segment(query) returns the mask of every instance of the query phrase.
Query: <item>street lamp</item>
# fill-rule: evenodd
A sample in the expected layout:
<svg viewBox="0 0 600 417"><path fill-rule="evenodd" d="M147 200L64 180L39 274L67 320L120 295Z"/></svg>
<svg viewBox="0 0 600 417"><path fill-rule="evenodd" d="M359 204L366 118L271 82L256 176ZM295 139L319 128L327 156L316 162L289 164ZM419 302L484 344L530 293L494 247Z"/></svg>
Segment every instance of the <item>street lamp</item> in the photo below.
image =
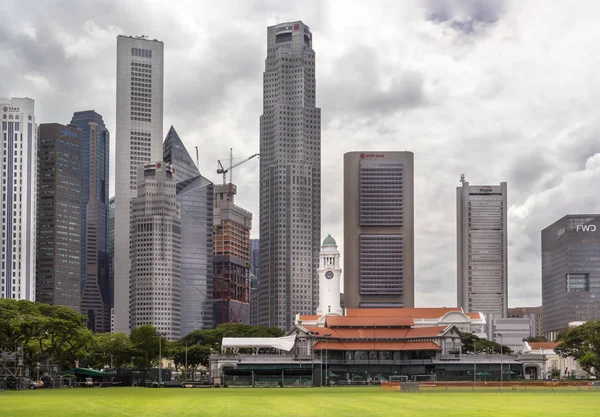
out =
<svg viewBox="0 0 600 417"><path fill-rule="evenodd" d="M473 360L474 364L474 373L473 377L474 381L473 390L475 389L476 381L476 357L477 353L476 348L476 341L473 342L474 350L474 356Z"/></svg>
<svg viewBox="0 0 600 417"><path fill-rule="evenodd" d="M503 340L502 335L501 333L497 333L497 337L498 335L500 338L500 352L501 358L500 357L501 370L501 382L500 386L502 387L503 381L503 356L502 358L503 352Z"/></svg>
<svg viewBox="0 0 600 417"><path fill-rule="evenodd" d="M161 333L157 331L157 332L159 339L159 365L158 367L159 375L158 377L159 389L161 385L161 380L162 360L162 338Z"/></svg>
<svg viewBox="0 0 600 417"><path fill-rule="evenodd" d="M329 376L328 373L328 359L327 357L328 353L328 349L326 344L325 346L325 369L326 379L325 377L326 386L329 386L328 381ZM329 337L333 334L329 333L328 334L324 334L324 337Z"/></svg>

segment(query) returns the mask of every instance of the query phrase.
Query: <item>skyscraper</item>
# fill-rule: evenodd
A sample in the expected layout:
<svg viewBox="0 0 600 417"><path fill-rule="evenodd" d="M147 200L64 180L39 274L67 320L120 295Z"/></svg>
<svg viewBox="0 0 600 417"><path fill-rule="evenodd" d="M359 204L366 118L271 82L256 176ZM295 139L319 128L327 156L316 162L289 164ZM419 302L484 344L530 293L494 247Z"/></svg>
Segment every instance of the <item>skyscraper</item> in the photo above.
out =
<svg viewBox="0 0 600 417"><path fill-rule="evenodd" d="M250 325L255 326L259 325L260 309L259 275L260 275L260 239L251 239L251 264L250 287Z"/></svg>
<svg viewBox="0 0 600 417"><path fill-rule="evenodd" d="M214 215L214 306L213 315L216 325L229 322L250 323L250 287L251 253L250 232L252 224L252 214L246 210L236 205L234 200L237 188L232 182L215 186Z"/></svg>
<svg viewBox="0 0 600 417"><path fill-rule="evenodd" d="M542 230L541 236L542 254L542 324L544 335L550 340L554 340L560 330L565 328L572 322L594 320L600 320L600 214L582 214L580 215L568 215L564 217Z"/></svg>
<svg viewBox="0 0 600 417"><path fill-rule="evenodd" d="M111 314L111 319L112 321L112 310L114 307L114 297L113 299L114 291L114 241L115 211L115 200L114 196L109 199L108 230L108 240L109 262L109 291ZM111 322L111 333L112 329L113 323Z"/></svg>
<svg viewBox="0 0 600 417"><path fill-rule="evenodd" d="M2 209L0 220L2 235L0 242L0 298L11 298L35 301L35 276L37 180L37 128L34 112L34 100L27 98L0 98L0 112L2 119L0 130L1 136L0 141L3 160L0 178L2 189L1 199Z"/></svg>
<svg viewBox="0 0 600 417"><path fill-rule="evenodd" d="M66 126L56 123L39 125L38 203L37 220L36 292L36 301L44 303L71 307L79 313L81 305L81 243L82 173L82 131L73 126Z"/></svg>
<svg viewBox="0 0 600 417"><path fill-rule="evenodd" d="M351 152L344 154L344 308L414 308L414 157L412 152L373 152Z"/></svg>
<svg viewBox="0 0 600 417"><path fill-rule="evenodd" d="M138 168L138 196L132 199L131 226L131 328L134 329L143 325L152 325L169 340L181 338L181 286L180 277L181 233L180 206L176 199L176 186L172 166L163 162L157 162L153 164L147 164Z"/></svg>
<svg viewBox="0 0 600 417"><path fill-rule="evenodd" d="M497 185L471 185L461 177L462 187L457 187L457 258L458 306L463 308L466 312L480 312L500 317L507 317L508 276L507 271L507 185L505 181Z"/></svg>
<svg viewBox="0 0 600 417"><path fill-rule="evenodd" d="M190 156L174 128L171 127L164 142L164 161L173 165L176 184L176 199L181 209L181 255L180 260L181 282L181 335L185 336L195 330L212 328L214 323L213 316L213 183L201 175L196 165Z"/></svg>
<svg viewBox="0 0 600 417"><path fill-rule="evenodd" d="M114 331L129 333L129 276L131 264L129 256L130 244L130 202L137 194L137 167L162 159L163 93L163 42L133 37L118 36L117 41L116 133L115 191L115 249L114 278Z"/></svg>
<svg viewBox="0 0 600 417"><path fill-rule="evenodd" d="M261 245L260 260L260 293L261 311L260 324L285 329L291 328L295 314L315 314L319 297L317 269L319 262L320 241L321 173L321 129L320 108L316 108L315 53L312 47L312 34L309 27L299 21L267 27L267 57L265 62L263 100L263 113L260 120L260 228Z"/></svg>
<svg viewBox="0 0 600 417"><path fill-rule="evenodd" d="M82 290L81 303L81 312L88 317L88 328L95 332L110 332L110 301L108 227L109 203L109 147L110 137L101 115L92 110L74 112L71 124L82 131L81 151L82 179L81 238L81 286Z"/></svg>

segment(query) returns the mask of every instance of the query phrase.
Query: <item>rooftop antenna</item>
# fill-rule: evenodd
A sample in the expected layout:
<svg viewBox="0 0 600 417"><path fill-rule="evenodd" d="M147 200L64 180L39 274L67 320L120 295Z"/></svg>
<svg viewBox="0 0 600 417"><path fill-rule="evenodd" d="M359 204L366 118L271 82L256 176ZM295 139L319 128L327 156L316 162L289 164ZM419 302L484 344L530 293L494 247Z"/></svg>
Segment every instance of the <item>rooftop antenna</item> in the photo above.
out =
<svg viewBox="0 0 600 417"><path fill-rule="evenodd" d="M197 146L195 147L196 153L196 163L198 169L199 166L199 155L198 148Z"/></svg>
<svg viewBox="0 0 600 417"><path fill-rule="evenodd" d="M466 182L465 175L466 174L461 174L460 181L458 181L462 183Z"/></svg>

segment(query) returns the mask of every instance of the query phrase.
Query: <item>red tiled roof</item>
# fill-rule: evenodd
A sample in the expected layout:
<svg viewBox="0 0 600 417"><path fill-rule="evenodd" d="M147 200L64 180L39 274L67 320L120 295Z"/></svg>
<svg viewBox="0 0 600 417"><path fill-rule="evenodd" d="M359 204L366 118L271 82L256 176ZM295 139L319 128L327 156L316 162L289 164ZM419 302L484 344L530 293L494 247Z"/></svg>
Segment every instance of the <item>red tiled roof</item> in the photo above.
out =
<svg viewBox="0 0 600 417"><path fill-rule="evenodd" d="M346 309L346 317L412 317L416 319L430 319L439 318L451 311L461 311L461 307L454 307L448 308L445 307L441 308L365 308L361 309L357 308L350 308Z"/></svg>
<svg viewBox="0 0 600 417"><path fill-rule="evenodd" d="M415 328L410 329L406 337L409 338L430 337L434 337L439 336L442 331L446 329L446 326L435 326L431 327L427 327Z"/></svg>
<svg viewBox="0 0 600 417"><path fill-rule="evenodd" d="M316 315L301 315L300 317L300 321L312 321L317 320L322 316Z"/></svg>
<svg viewBox="0 0 600 417"><path fill-rule="evenodd" d="M333 339L412 339L419 338L438 337L442 331L447 328L443 326L439 326L418 328L331 328L311 326L303 326L307 331L312 332L315 337L322 337L326 335Z"/></svg>
<svg viewBox="0 0 600 417"><path fill-rule="evenodd" d="M374 316L363 317L359 316L330 316L326 318L326 323L328 327L409 327L415 324L412 317Z"/></svg>
<svg viewBox="0 0 600 417"><path fill-rule="evenodd" d="M480 313L466 313L467 316L472 319L480 319L481 317L480 318Z"/></svg>
<svg viewBox="0 0 600 417"><path fill-rule="evenodd" d="M319 342L312 348L315 350L337 350L380 351L397 351L420 350L441 350L439 346L432 342Z"/></svg>
<svg viewBox="0 0 600 417"><path fill-rule="evenodd" d="M561 342L529 342L529 346L530 346L532 350L552 350L556 348Z"/></svg>

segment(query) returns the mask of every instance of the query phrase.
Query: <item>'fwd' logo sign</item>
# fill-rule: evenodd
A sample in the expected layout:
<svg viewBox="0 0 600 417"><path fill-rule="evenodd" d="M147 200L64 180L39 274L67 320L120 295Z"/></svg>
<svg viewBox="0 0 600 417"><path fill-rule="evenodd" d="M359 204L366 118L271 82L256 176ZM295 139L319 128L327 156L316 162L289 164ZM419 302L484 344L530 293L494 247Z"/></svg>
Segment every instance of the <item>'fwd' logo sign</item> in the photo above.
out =
<svg viewBox="0 0 600 417"><path fill-rule="evenodd" d="M579 232L579 231L590 232L595 232L596 230L596 226L594 225L577 225L576 227L576 231Z"/></svg>

